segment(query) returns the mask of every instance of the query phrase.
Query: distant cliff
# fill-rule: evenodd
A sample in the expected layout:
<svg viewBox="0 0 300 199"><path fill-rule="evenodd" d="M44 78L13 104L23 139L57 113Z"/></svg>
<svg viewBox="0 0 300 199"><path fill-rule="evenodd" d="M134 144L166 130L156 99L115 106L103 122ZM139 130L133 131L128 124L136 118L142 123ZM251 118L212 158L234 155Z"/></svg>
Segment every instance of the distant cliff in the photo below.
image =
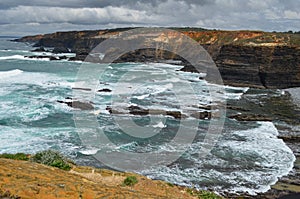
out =
<svg viewBox="0 0 300 199"><path fill-rule="evenodd" d="M179 31L192 38L204 47L210 54L218 67L223 79L224 83L229 85L246 86L264 88L279 88L300 87L300 34L282 33L271 33L259 31L221 31L207 30L196 28L174 28ZM35 47L65 47L76 53L76 59L84 60L88 53L101 42L123 31L129 30L129 28L124 28L120 29L87 31L59 32L51 34L31 36L23 37L14 41L21 42L33 42ZM146 59L152 61L156 56L153 52L144 50L143 53L139 52L135 52L122 57L119 61L142 61ZM167 59L174 58L173 53L162 53L165 55L160 59ZM192 67L186 63L184 70L193 71Z"/></svg>

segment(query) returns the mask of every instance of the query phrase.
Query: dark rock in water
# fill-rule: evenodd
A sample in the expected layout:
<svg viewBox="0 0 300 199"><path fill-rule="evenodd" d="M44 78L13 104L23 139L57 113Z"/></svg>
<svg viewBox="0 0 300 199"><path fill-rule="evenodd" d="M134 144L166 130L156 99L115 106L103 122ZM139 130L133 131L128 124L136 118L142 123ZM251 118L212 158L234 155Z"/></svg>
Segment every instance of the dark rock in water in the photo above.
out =
<svg viewBox="0 0 300 199"><path fill-rule="evenodd" d="M264 193L259 193L256 195L250 195L246 193L241 193L235 194L229 193L225 193L221 194L225 196L225 198L236 199L298 199L298 197L295 198L295 196L299 196L299 193L294 193L290 191L284 190L278 190L272 189Z"/></svg>
<svg viewBox="0 0 300 199"><path fill-rule="evenodd" d="M296 136L290 135L281 135L277 137L279 138L286 142L293 143L299 143L300 141L300 136L294 135Z"/></svg>
<svg viewBox="0 0 300 199"><path fill-rule="evenodd" d="M128 113L118 111L113 109L110 107L106 107L106 110L109 111L110 114L126 114Z"/></svg>
<svg viewBox="0 0 300 199"><path fill-rule="evenodd" d="M68 105L70 107L83 110L93 110L94 108L94 106L90 103L86 102L74 101L63 101L59 100L56 102L61 103Z"/></svg>
<svg viewBox="0 0 300 199"><path fill-rule="evenodd" d="M48 59L52 58L52 56L42 55L34 55L30 56L24 56L25 58L38 59L47 59L48 57Z"/></svg>
<svg viewBox="0 0 300 199"><path fill-rule="evenodd" d="M79 60L75 58L77 57L71 57L67 60L70 61L77 61Z"/></svg>
<svg viewBox="0 0 300 199"><path fill-rule="evenodd" d="M67 60L67 57L66 56L62 56L56 57L56 56L40 55L34 55L30 56L24 56L25 58L38 59L49 59L51 61L66 60Z"/></svg>
<svg viewBox="0 0 300 199"><path fill-rule="evenodd" d="M202 111L204 112L200 112L192 113L191 116L197 119L211 119L212 115L212 113L207 111Z"/></svg>
<svg viewBox="0 0 300 199"><path fill-rule="evenodd" d="M44 47L41 47L37 48L31 51L32 52L48 52Z"/></svg>
<svg viewBox="0 0 300 199"><path fill-rule="evenodd" d="M228 105L226 108L231 110L240 111L248 112L252 110L244 108L243 107L235 106Z"/></svg>
<svg viewBox="0 0 300 199"><path fill-rule="evenodd" d="M70 50L68 48L64 47L55 47L52 52L52 53L56 54L65 53L70 53Z"/></svg>
<svg viewBox="0 0 300 199"><path fill-rule="evenodd" d="M236 114L238 115L233 115L229 116L229 118L238 120L239 121L272 121L273 119L267 116L258 114Z"/></svg>
<svg viewBox="0 0 300 199"><path fill-rule="evenodd" d="M98 92L112 92L112 90L108 89L105 88L105 89L98 90Z"/></svg>
<svg viewBox="0 0 300 199"><path fill-rule="evenodd" d="M93 89L87 88L79 88L75 87L71 89L76 90L80 90L87 91L91 91Z"/></svg>
<svg viewBox="0 0 300 199"><path fill-rule="evenodd" d="M86 59L89 54L90 50L89 49L81 48L80 49L76 49L76 57L73 59L77 60L81 60L82 61Z"/></svg>
<svg viewBox="0 0 300 199"><path fill-rule="evenodd" d="M179 111L166 111L166 115L168 115L174 117L176 119L187 118L187 116L183 114Z"/></svg>
<svg viewBox="0 0 300 199"><path fill-rule="evenodd" d="M211 110L216 107L212 107L211 105L193 105L191 106L199 109L207 110Z"/></svg>
<svg viewBox="0 0 300 199"><path fill-rule="evenodd" d="M130 114L137 115L148 115L149 113L149 109L144 109L140 107L136 106L130 106L129 108L128 106L129 112Z"/></svg>
<svg viewBox="0 0 300 199"><path fill-rule="evenodd" d="M187 118L187 116L183 114L179 111L170 111L150 109L146 109L136 106L131 106L126 109L128 109L130 114L135 115L165 115L174 117L176 119ZM122 112L115 110L110 107L107 107L106 110L107 110L112 114L126 114L126 112Z"/></svg>
<svg viewBox="0 0 300 199"><path fill-rule="evenodd" d="M299 199L300 197L300 193L291 193L293 194L289 194L285 196L280 197L277 199Z"/></svg>
<svg viewBox="0 0 300 199"><path fill-rule="evenodd" d="M60 59L56 57L50 56L49 59L51 61L56 61L60 60Z"/></svg>

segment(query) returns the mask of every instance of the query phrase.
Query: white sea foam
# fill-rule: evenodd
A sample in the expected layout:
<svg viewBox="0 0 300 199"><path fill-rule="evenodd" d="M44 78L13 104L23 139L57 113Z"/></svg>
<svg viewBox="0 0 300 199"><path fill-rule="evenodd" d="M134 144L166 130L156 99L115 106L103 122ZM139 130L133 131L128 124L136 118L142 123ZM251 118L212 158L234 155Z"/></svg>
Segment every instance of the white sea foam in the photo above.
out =
<svg viewBox="0 0 300 199"><path fill-rule="evenodd" d="M103 109L99 109L91 112L92 113L95 115L105 114L109 115L111 113L107 110Z"/></svg>
<svg viewBox="0 0 300 199"><path fill-rule="evenodd" d="M100 150L98 149L87 149L85 150L80 150L79 152L84 155L93 155L98 154L96 153Z"/></svg>
<svg viewBox="0 0 300 199"><path fill-rule="evenodd" d="M221 140L217 148L214 152L203 159L198 158L197 154L201 149L201 143L193 143L185 156L187 158L194 163L186 168L182 168L175 166L170 167L164 166L157 167L153 169L140 171L139 172L152 178L165 180L174 183L185 186L191 186L202 189L209 188L217 191L240 192L238 191L247 192L253 195L260 192L264 192L271 188L269 187L276 182L278 178L288 174L292 170L295 157L292 152L285 144L282 140L277 138L278 132L276 128L272 122L258 122L258 127L246 130L232 132L233 136L235 134L245 138L245 141L225 140ZM178 151L178 147L162 145L160 150L171 151ZM205 185L208 179L213 185ZM241 163L245 162L246 167ZM253 163L255 166L248 165ZM225 187L231 184L231 187Z"/></svg>
<svg viewBox="0 0 300 199"><path fill-rule="evenodd" d="M48 73L30 72L25 72L21 70L17 69L13 70L0 72L0 83L6 84L9 85L15 84L32 85L38 85L46 88L46 87L50 88L51 87L63 87L70 88L73 84L74 83L70 82L64 80L60 77L57 75Z"/></svg>
<svg viewBox="0 0 300 199"><path fill-rule="evenodd" d="M14 69L16 70L4 71L0 72L0 79L10 78L11 77L19 75L23 73L23 71L18 69Z"/></svg>
<svg viewBox="0 0 300 199"><path fill-rule="evenodd" d="M152 126L155 128L163 128L167 126L162 122L160 122L157 124Z"/></svg>

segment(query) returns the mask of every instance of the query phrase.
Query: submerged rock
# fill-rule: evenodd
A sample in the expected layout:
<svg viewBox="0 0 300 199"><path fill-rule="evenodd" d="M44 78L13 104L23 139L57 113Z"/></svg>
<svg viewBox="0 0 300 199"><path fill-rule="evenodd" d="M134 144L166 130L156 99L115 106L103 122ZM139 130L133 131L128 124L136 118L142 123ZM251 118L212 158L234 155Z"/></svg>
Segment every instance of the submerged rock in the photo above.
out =
<svg viewBox="0 0 300 199"><path fill-rule="evenodd" d="M71 101L65 101L57 100L58 103L60 103L68 105L70 107L83 110L93 110L94 108L94 107L91 103L87 102L75 101L77 100Z"/></svg>
<svg viewBox="0 0 300 199"><path fill-rule="evenodd" d="M65 56L59 56L43 55L33 55L31 56L24 56L25 58L36 59L49 59L51 61L66 60L69 58Z"/></svg>
<svg viewBox="0 0 300 199"><path fill-rule="evenodd" d="M129 114L145 116L146 115L160 115L171 116L176 119L187 118L187 115L184 114L179 111L168 111L156 109L145 109L138 106L131 106L127 108L128 112L129 110ZM126 111L119 111L114 109L110 107L107 107L106 110L109 111L110 114L128 114Z"/></svg>
<svg viewBox="0 0 300 199"><path fill-rule="evenodd" d="M92 89L88 88L84 88L74 87L71 89L75 90L79 90L88 91L92 91Z"/></svg>
<svg viewBox="0 0 300 199"><path fill-rule="evenodd" d="M197 119L211 119L212 115L212 113L207 111L202 111L204 112L200 112L192 113L191 116Z"/></svg>
<svg viewBox="0 0 300 199"><path fill-rule="evenodd" d="M238 120L239 121L272 121L273 119L267 116L258 114L236 114L238 115L233 115L229 116L229 118Z"/></svg>
<svg viewBox="0 0 300 199"><path fill-rule="evenodd" d="M130 106L129 108L128 106L129 112L130 114L137 115L148 115L149 113L149 109L144 109L140 107L136 106Z"/></svg>

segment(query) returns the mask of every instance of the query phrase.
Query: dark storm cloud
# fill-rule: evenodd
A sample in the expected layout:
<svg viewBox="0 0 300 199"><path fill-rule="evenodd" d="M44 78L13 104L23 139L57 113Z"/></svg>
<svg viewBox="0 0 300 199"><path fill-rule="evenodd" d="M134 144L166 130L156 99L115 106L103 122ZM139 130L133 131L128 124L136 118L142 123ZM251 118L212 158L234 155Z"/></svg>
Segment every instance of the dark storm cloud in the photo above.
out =
<svg viewBox="0 0 300 199"><path fill-rule="evenodd" d="M283 31L300 29L300 14L299 10L300 4L300 0L287 0L283 1L279 0L204 0L0 0L0 28L1 34L7 34L18 33L21 29L24 34L30 32L34 33L37 29L40 33L76 29L85 29L108 28L123 26L191 26L222 29L252 29L275 30Z"/></svg>

